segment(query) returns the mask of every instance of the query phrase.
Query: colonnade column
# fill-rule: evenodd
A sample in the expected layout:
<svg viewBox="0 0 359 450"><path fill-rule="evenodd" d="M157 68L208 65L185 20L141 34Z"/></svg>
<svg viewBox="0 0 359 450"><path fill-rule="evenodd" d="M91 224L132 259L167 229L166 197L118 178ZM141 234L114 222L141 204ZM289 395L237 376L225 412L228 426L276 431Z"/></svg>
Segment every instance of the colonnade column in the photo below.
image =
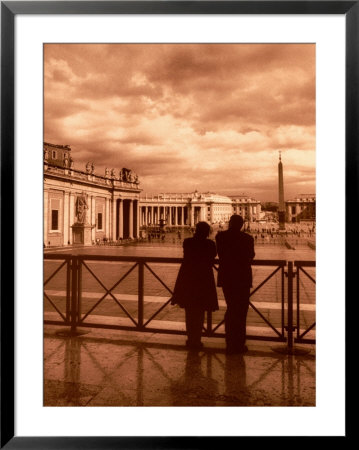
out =
<svg viewBox="0 0 359 450"><path fill-rule="evenodd" d="M133 238L133 200L130 200L129 203L129 237L132 238Z"/></svg>
<svg viewBox="0 0 359 450"><path fill-rule="evenodd" d="M140 211L139 200L137 200L136 203L137 218L136 225L136 238L139 238L140 234Z"/></svg>
<svg viewBox="0 0 359 450"><path fill-rule="evenodd" d="M112 216L111 214L112 220L112 227L111 238L112 240L116 240L116 200L114 197L112 200Z"/></svg>
<svg viewBox="0 0 359 450"><path fill-rule="evenodd" d="M69 193L65 191L64 196L64 206L63 225L63 245L68 245L69 239Z"/></svg>
<svg viewBox="0 0 359 450"><path fill-rule="evenodd" d="M169 221L171 227L172 225L172 206L169 206Z"/></svg>
<svg viewBox="0 0 359 450"><path fill-rule="evenodd" d="M95 196L91 196L91 219L90 223L92 227L91 230L91 239L93 243L95 241L96 225L96 203Z"/></svg>
<svg viewBox="0 0 359 450"><path fill-rule="evenodd" d="M175 226L179 225L178 224L178 208L179 207L175 206L175 220L174 218L175 222Z"/></svg>
<svg viewBox="0 0 359 450"><path fill-rule="evenodd" d="M109 204L109 200L107 197L105 200L105 236L108 240L109 237L110 223L110 217Z"/></svg>
<svg viewBox="0 0 359 450"><path fill-rule="evenodd" d="M71 245L73 242L73 235L71 226L74 224L74 206L75 200L74 195L75 194L71 193L69 195L69 241Z"/></svg>
<svg viewBox="0 0 359 450"><path fill-rule="evenodd" d="M123 201L121 198L119 201L118 224L119 224L119 238L123 238Z"/></svg>
<svg viewBox="0 0 359 450"><path fill-rule="evenodd" d="M190 219L190 223L193 228L194 224L194 206L191 206L191 212Z"/></svg>
<svg viewBox="0 0 359 450"><path fill-rule="evenodd" d="M48 239L48 223L49 219L48 214L48 192L46 191L44 191L44 225L43 229L44 237L43 235L44 240L44 244L47 245Z"/></svg>

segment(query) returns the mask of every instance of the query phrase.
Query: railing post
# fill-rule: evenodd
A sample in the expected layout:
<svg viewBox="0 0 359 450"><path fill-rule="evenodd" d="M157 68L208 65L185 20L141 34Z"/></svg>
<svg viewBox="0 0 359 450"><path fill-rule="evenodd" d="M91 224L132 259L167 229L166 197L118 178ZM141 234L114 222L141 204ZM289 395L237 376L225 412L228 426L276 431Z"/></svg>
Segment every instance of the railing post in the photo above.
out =
<svg viewBox="0 0 359 450"><path fill-rule="evenodd" d="M289 261L291 262L288 262L288 299L287 308L288 306L287 317L288 322L287 325L287 337L288 341L287 343L289 352L291 352L293 348L293 330L294 332L293 323L293 279L294 275L293 268L293 262Z"/></svg>
<svg viewBox="0 0 359 450"><path fill-rule="evenodd" d="M82 295L82 262L80 258L78 256L77 261L77 306L76 310L77 322L79 325L81 320L81 315Z"/></svg>
<svg viewBox="0 0 359 450"><path fill-rule="evenodd" d="M138 265L139 269L138 274L138 326L140 329L143 327L144 307L144 263L139 261Z"/></svg>
<svg viewBox="0 0 359 450"><path fill-rule="evenodd" d="M66 275L66 321L69 323L71 320L71 262L71 258L69 258L68 260L67 258Z"/></svg>
<svg viewBox="0 0 359 450"><path fill-rule="evenodd" d="M78 301L78 257L73 255L71 264L72 278L71 282L72 282L71 308L71 333L76 333L77 321L77 317L78 313L77 309Z"/></svg>
<svg viewBox="0 0 359 450"><path fill-rule="evenodd" d="M296 311L297 317L297 332L296 336L298 340L299 339L300 333L300 268L298 265L296 271L297 275L296 286L296 303L297 313Z"/></svg>
<svg viewBox="0 0 359 450"><path fill-rule="evenodd" d="M279 347L272 347L272 350L283 354L294 355L301 355L309 353L311 349L305 349L294 347L294 334L295 328L293 322L293 279L296 275L293 269L293 262L289 260L288 265L287 276L288 280L287 293L287 325L285 328L287 331L287 345Z"/></svg>

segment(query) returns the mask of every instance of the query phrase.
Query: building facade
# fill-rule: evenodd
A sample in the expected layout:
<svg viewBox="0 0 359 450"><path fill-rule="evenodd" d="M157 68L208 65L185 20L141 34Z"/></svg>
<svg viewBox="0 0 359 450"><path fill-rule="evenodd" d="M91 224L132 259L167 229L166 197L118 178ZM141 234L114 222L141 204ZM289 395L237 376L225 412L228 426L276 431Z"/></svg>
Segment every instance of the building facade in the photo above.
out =
<svg viewBox="0 0 359 450"><path fill-rule="evenodd" d="M95 175L93 163L88 162L84 171L74 169L70 147L44 143L44 243L45 247L77 244L88 245L92 244L99 240L114 240L130 238L137 238L139 234L139 196L140 192L138 176L128 169L121 169L117 174L115 170L106 169L104 176Z"/></svg>
<svg viewBox="0 0 359 450"><path fill-rule="evenodd" d="M70 146L44 143L44 247L71 245L90 245L100 241L116 241L120 239L139 238L141 227L164 225L169 226L194 226L200 221L205 221L211 224L218 224L227 222L233 213L242 215L245 220L252 221L259 219L261 209L259 201L244 195L232 197L232 198L208 192L200 193L196 191L192 193L141 195L138 177L133 171L125 168L118 170L106 168L103 176L96 174L94 164L89 161L83 170L75 169Z"/></svg>
<svg viewBox="0 0 359 450"><path fill-rule="evenodd" d="M293 199L285 202L286 206L286 216L287 222L292 223L297 223L303 221L316 221L316 198L315 194L301 194Z"/></svg>
<svg viewBox="0 0 359 450"><path fill-rule="evenodd" d="M233 209L233 214L238 214L242 216L246 221L252 222L260 220L262 216L261 211L261 205L260 201L256 200L255 199L244 194L241 195L231 196L232 203Z"/></svg>
<svg viewBox="0 0 359 450"><path fill-rule="evenodd" d="M228 197L210 193L200 193L196 191L192 193L167 193L151 195L148 194L140 198L140 222L141 226L147 226L163 224L169 226L193 226L200 221L205 221L211 224L226 222L232 214L232 200Z"/></svg>
<svg viewBox="0 0 359 450"><path fill-rule="evenodd" d="M140 197L140 222L141 226L159 225L161 223L171 226L193 226L200 221L205 221L211 224L214 224L227 222L232 214L239 214L246 220L252 222L261 219L261 206L260 201L243 194L241 195L228 197L212 193L200 193L196 191L193 193L167 193L151 195L145 195Z"/></svg>

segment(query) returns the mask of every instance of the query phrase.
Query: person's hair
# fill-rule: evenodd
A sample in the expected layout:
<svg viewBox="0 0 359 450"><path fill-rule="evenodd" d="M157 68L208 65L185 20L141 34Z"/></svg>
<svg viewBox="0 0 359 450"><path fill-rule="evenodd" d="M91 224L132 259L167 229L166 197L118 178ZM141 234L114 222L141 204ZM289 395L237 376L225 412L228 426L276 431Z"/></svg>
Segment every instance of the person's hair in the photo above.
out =
<svg viewBox="0 0 359 450"><path fill-rule="evenodd" d="M210 226L207 222L201 221L203 222L199 222L196 224L195 235L196 237L205 238L206 238L209 236L210 230Z"/></svg>
<svg viewBox="0 0 359 450"><path fill-rule="evenodd" d="M242 227L244 223L242 216L238 215L234 214L236 215L232 215L229 221L229 228L231 229L235 229L240 230Z"/></svg>

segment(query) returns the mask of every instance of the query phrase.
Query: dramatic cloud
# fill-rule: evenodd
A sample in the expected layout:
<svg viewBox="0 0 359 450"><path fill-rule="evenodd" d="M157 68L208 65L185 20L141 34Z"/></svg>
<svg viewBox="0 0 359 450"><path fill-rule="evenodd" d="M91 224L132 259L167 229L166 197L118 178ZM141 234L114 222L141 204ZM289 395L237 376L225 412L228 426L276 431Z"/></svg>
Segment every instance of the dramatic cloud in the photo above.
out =
<svg viewBox="0 0 359 450"><path fill-rule="evenodd" d="M96 174L104 174L105 167L119 169L126 166L137 172L144 192L188 192L195 189L228 194L245 192L262 200L277 200L277 174L278 150L282 151L286 199L300 193L315 193L315 45L309 44L76 44L46 44L44 63L44 97L45 127L44 140L56 144L67 144L71 146L76 168L83 169L87 161L94 161Z"/></svg>

